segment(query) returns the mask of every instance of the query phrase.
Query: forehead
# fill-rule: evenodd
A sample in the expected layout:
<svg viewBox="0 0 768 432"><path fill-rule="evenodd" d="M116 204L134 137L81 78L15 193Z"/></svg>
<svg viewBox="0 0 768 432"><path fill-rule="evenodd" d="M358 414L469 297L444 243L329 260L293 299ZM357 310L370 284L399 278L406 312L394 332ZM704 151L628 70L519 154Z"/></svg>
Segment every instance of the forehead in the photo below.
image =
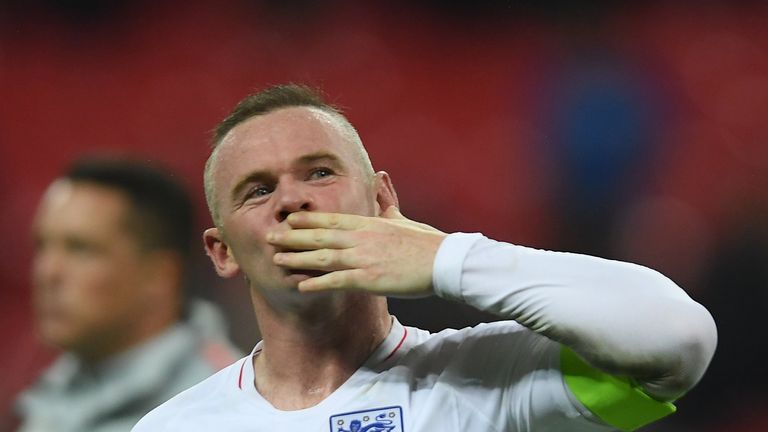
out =
<svg viewBox="0 0 768 432"><path fill-rule="evenodd" d="M289 107L248 119L235 127L225 136L220 145L219 158L223 159L230 153L239 153L250 150L263 151L268 149L274 152L285 153L290 155L307 150L326 150L344 152L351 147L343 133L339 121L330 114L316 108L308 107Z"/></svg>
<svg viewBox="0 0 768 432"><path fill-rule="evenodd" d="M322 152L329 153L350 164L354 161L355 153L354 146L344 132L339 122L333 115L312 107L289 107L251 118L236 126L224 137L217 150L215 165L215 177L217 185L224 187L232 177L254 170L279 169L291 163L302 156Z"/></svg>
<svg viewBox="0 0 768 432"><path fill-rule="evenodd" d="M45 231L58 230L76 233L96 233L116 230L121 225L122 219L129 209L128 198L115 189L86 182L78 182L62 179L54 182L45 193L39 207L34 226L37 231Z"/></svg>

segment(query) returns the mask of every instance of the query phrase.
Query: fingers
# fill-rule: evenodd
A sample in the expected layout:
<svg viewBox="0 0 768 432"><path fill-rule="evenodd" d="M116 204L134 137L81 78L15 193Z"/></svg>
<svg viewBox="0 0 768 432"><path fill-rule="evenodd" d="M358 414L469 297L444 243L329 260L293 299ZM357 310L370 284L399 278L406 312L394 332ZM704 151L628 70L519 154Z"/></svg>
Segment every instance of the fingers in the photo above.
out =
<svg viewBox="0 0 768 432"><path fill-rule="evenodd" d="M406 219L401 213L397 207L393 205L389 207L382 213L382 217L389 219Z"/></svg>
<svg viewBox="0 0 768 432"><path fill-rule="evenodd" d="M316 270L333 271L347 269L354 267L355 263L353 261L354 256L338 249L321 249L312 251L298 252L283 252L275 254L273 260L279 266L293 269L308 270Z"/></svg>
<svg viewBox="0 0 768 432"><path fill-rule="evenodd" d="M298 250L309 250L327 248L343 249L355 246L352 237L346 231L319 228L317 229L294 229L289 231L277 232L270 232L267 236L268 243L287 249Z"/></svg>
<svg viewBox="0 0 768 432"><path fill-rule="evenodd" d="M325 274L300 281L298 287L302 291L347 290L360 290L381 295L392 295L400 297L429 295L432 291L432 266L437 249L445 235L432 227L412 221L404 217L395 206L390 206L378 217L368 217L353 215L329 213L303 212L292 213L287 219L288 228L284 225L267 235L267 241L275 247L274 264L286 269L321 271Z"/></svg>
<svg viewBox="0 0 768 432"><path fill-rule="evenodd" d="M345 290L364 289L365 271L361 269L344 270L336 271L302 281L298 285L298 289L303 292L337 290Z"/></svg>
<svg viewBox="0 0 768 432"><path fill-rule="evenodd" d="M289 215L287 219L288 224L294 229L301 228L323 228L341 230L352 230L361 228L365 226L367 218L355 215L334 213L308 212L297 212Z"/></svg>

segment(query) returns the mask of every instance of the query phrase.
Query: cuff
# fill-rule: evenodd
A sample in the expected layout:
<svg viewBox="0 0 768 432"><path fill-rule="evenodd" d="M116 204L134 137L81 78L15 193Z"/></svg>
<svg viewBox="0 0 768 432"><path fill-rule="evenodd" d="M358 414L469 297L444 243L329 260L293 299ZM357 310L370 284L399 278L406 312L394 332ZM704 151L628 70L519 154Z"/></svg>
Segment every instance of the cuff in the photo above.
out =
<svg viewBox="0 0 768 432"><path fill-rule="evenodd" d="M463 302L463 298L461 294L461 280L464 260L472 247L479 239L484 238L483 234L475 233L451 233L442 242L434 259L432 280L435 294L442 298Z"/></svg>

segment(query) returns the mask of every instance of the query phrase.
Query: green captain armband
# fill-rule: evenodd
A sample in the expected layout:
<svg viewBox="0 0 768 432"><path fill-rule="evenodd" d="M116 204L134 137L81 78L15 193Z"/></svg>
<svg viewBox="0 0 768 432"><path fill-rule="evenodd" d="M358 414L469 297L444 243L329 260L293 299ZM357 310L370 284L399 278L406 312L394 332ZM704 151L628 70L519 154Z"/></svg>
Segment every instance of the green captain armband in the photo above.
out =
<svg viewBox="0 0 768 432"><path fill-rule="evenodd" d="M569 348L562 346L560 358L562 374L567 385L577 399L594 414L604 422L623 431L632 431L675 412L677 408L671 403L658 401L652 398L636 385L627 377L614 376L595 368L590 365Z"/></svg>

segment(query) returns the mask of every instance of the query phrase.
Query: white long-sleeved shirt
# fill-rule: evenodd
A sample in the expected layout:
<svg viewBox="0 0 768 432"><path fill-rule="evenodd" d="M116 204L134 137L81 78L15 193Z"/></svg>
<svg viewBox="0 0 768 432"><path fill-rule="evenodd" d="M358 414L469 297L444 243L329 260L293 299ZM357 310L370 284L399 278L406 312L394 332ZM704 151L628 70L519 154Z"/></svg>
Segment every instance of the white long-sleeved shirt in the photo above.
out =
<svg viewBox="0 0 768 432"><path fill-rule="evenodd" d="M561 371L562 341L595 365L615 372L650 378L645 384L663 394L678 394L693 385L706 367L715 345L714 327L708 313L663 276L639 266L578 255L539 251L489 240L480 235L456 234L448 236L438 251L433 270L436 294L511 318L505 321L434 334L402 325L394 318L391 332L369 358L343 385L314 407L288 412L276 409L254 389L253 357L260 352L260 344L246 357L151 412L133 431L233 431L312 430L336 432L492 431L602 431L614 429L582 404ZM692 332L666 331L671 327L655 323L657 318L669 315L691 320ZM680 344L692 347L679 352Z"/></svg>
<svg viewBox="0 0 768 432"><path fill-rule="evenodd" d="M435 290L439 296L464 302L478 308L516 321L530 329L572 348L593 365L609 372L632 376L652 395L663 400L673 400L691 388L701 378L713 355L717 340L715 325L711 315L668 278L653 270L639 265L578 254L539 250L490 240L478 234L457 233L447 237L438 252L433 275Z"/></svg>

